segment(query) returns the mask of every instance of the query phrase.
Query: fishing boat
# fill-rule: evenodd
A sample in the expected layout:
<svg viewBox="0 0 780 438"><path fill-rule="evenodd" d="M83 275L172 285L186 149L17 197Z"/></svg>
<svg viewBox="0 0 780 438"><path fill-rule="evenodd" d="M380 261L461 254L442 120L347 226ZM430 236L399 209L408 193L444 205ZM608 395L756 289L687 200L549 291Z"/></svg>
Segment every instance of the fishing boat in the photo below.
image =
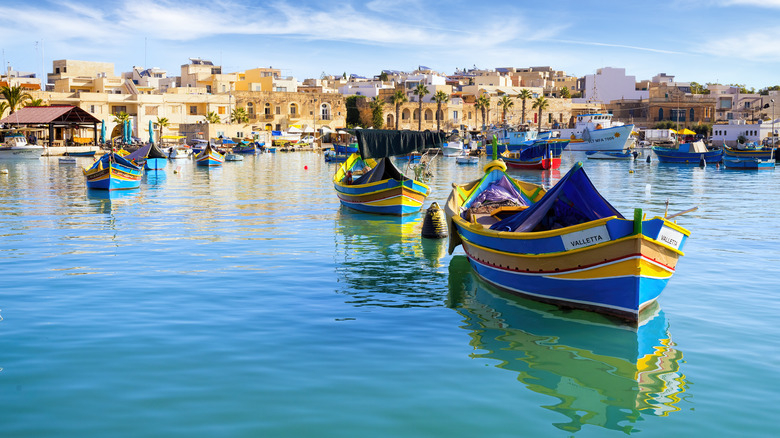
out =
<svg viewBox="0 0 780 438"><path fill-rule="evenodd" d="M442 148L442 152L445 157L456 157L461 155L464 150L464 145L462 140L458 139L451 139L443 144Z"/></svg>
<svg viewBox="0 0 780 438"><path fill-rule="evenodd" d="M207 144L205 148L199 153L195 157L197 165L202 166L214 167L215 166L221 166L225 160L224 154L222 154L209 144Z"/></svg>
<svg viewBox="0 0 780 438"><path fill-rule="evenodd" d="M65 152L62 156L81 157L93 157L96 155L96 151L92 150L94 151L87 151L69 152Z"/></svg>
<svg viewBox="0 0 780 438"><path fill-rule="evenodd" d="M430 147L437 147L442 141L441 134L429 132L362 129L357 132L359 154L352 154L345 162L340 165L333 178L334 187L341 204L352 209L370 213L402 216L418 212L431 189L422 182L406 176L394 166L389 157L409 154ZM355 174L359 170L360 176Z"/></svg>
<svg viewBox="0 0 780 438"><path fill-rule="evenodd" d="M148 143L140 147L140 148L124 157L126 159L140 166L142 166L147 170L160 170L166 168L168 161L168 156L156 145L152 143Z"/></svg>
<svg viewBox="0 0 780 438"><path fill-rule="evenodd" d="M193 155L197 155L210 143L206 140L202 139L194 139L193 138L191 146L190 144L190 149Z"/></svg>
<svg viewBox="0 0 780 438"><path fill-rule="evenodd" d="M526 143L523 148L517 151L507 150L500 155L508 167L523 169L556 169L560 167L561 159L561 154L568 144L569 140L534 140Z"/></svg>
<svg viewBox="0 0 780 438"><path fill-rule="evenodd" d="M249 143L247 142L242 142L232 147L232 153L237 154L255 154L260 151L256 146L254 142Z"/></svg>
<svg viewBox="0 0 780 438"><path fill-rule="evenodd" d="M93 163L91 167L83 169L86 180L87 188L91 189L110 190L115 190L134 189L139 187L143 172L143 168L114 152L108 152Z"/></svg>
<svg viewBox="0 0 780 438"><path fill-rule="evenodd" d="M396 156L395 158L400 161L406 161L414 163L415 162L419 162L422 156L420 152L416 152L405 155Z"/></svg>
<svg viewBox="0 0 780 438"><path fill-rule="evenodd" d="M612 120L613 114L593 113L578 115L574 128L560 130L560 138L569 138L571 141L568 146L567 150L574 151L606 150L617 151L625 150L635 142L632 136L634 124L627 125Z"/></svg>
<svg viewBox="0 0 780 438"><path fill-rule="evenodd" d="M357 143L352 143L348 145L340 144L336 143L332 146L336 154L350 155L350 154L358 152L358 147Z"/></svg>
<svg viewBox="0 0 780 438"><path fill-rule="evenodd" d="M628 149L621 151L587 151L585 156L589 159L612 160L634 160L638 156L638 152L629 150Z"/></svg>
<svg viewBox="0 0 780 438"><path fill-rule="evenodd" d="M476 273L486 281L504 290L536 300L613 315L633 322L637 321L642 310L656 300L674 272L683 247L691 232L669 220L681 214L645 220L641 209L635 209L633 220L625 218L595 189L579 161L549 192L539 185L513 179L506 172L506 164L499 159L486 164L484 177L465 184L455 184L444 209L448 219L450 253L461 244Z"/></svg>
<svg viewBox="0 0 780 438"><path fill-rule="evenodd" d="M14 132L5 134L5 139L3 143L0 147L0 159L11 159L26 158L37 159L41 157L45 150L45 148L41 145L37 145L29 144L25 136L20 133Z"/></svg>
<svg viewBox="0 0 780 438"><path fill-rule="evenodd" d="M708 149L705 145L703 141L699 140L694 142L680 143L672 147L658 146L653 146L652 149L660 162L671 163L699 163L703 160L707 163L719 163L722 159L723 153L723 149Z"/></svg>
<svg viewBox="0 0 780 438"><path fill-rule="evenodd" d="M325 162L345 162L349 156L349 155L338 153L334 149L329 149L324 152L324 158Z"/></svg>

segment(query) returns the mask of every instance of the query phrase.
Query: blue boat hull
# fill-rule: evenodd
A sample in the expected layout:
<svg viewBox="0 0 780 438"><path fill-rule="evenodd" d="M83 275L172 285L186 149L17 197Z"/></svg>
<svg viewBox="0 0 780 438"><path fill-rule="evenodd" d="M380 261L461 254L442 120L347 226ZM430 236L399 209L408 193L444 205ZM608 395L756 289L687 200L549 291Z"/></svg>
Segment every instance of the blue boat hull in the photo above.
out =
<svg viewBox="0 0 780 438"><path fill-rule="evenodd" d="M723 158L724 166L729 169L745 169L749 170L766 169L773 169L777 161L768 159L762 159L754 157L743 157L733 156L726 154Z"/></svg>
<svg viewBox="0 0 780 438"><path fill-rule="evenodd" d="M144 166L146 170L159 170L164 169L167 165L168 159L164 158L147 158Z"/></svg>
<svg viewBox="0 0 780 438"><path fill-rule="evenodd" d="M660 162L698 164L703 156L706 163L717 163L721 161L723 156L723 150L712 150L705 153L689 152L682 152L674 150L662 148L652 148Z"/></svg>

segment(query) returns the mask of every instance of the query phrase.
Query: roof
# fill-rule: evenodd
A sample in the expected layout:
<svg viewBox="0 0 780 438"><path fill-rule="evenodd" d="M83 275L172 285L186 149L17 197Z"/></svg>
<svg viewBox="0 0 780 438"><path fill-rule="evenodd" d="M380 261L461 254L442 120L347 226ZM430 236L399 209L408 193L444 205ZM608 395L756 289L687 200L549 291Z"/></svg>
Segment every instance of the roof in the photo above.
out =
<svg viewBox="0 0 780 438"><path fill-rule="evenodd" d="M58 124L91 124L100 123L101 121L79 107L62 105L64 106L29 107L22 108L0 120L0 123L15 124L47 124L51 123Z"/></svg>

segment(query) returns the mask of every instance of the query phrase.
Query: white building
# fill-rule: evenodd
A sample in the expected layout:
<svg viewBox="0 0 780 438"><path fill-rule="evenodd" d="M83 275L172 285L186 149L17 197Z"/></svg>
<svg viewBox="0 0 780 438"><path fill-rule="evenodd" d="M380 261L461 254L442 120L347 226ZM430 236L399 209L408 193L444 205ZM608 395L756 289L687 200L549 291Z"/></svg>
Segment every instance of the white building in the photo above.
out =
<svg viewBox="0 0 780 438"><path fill-rule="evenodd" d="M635 76L626 76L624 68L605 67L597 70L596 74L592 75L585 75L583 83L583 98L573 100L574 103L602 103L606 104L616 100L625 99L630 100L649 99L649 91L636 89L636 80Z"/></svg>
<svg viewBox="0 0 780 438"><path fill-rule="evenodd" d="M372 81L354 82L349 82L338 88L339 94L347 96L356 95L361 96L365 96L369 98L377 97L382 89L394 89L394 86L392 82L386 82L376 80Z"/></svg>
<svg viewBox="0 0 780 438"><path fill-rule="evenodd" d="M780 132L780 119L776 119L773 124L771 120L765 120L755 124L749 124L742 120L730 120L728 124L719 124L713 125L712 144L715 146L721 146L724 144L730 146L736 146L738 138L744 136L747 142L755 142L760 144L768 137L770 137L774 127L774 132L776 137Z"/></svg>

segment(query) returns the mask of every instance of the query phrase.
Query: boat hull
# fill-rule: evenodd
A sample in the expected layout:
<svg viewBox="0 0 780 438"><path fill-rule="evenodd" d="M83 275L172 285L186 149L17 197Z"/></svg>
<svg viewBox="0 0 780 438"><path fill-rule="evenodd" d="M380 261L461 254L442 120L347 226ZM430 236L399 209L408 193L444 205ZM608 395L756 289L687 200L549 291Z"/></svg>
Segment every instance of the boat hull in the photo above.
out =
<svg viewBox="0 0 780 438"><path fill-rule="evenodd" d="M196 157L196 162L198 166L206 166L208 167L221 166L225 160L225 156L212 149L208 148L200 152Z"/></svg>
<svg viewBox="0 0 780 438"><path fill-rule="evenodd" d="M767 169L771 169L775 168L776 160L767 158L761 158L746 156L734 156L727 154L723 155L723 164L728 169L744 169L748 170Z"/></svg>
<svg viewBox="0 0 780 438"><path fill-rule="evenodd" d="M144 164L144 168L147 170L160 170L165 169L167 165L168 159L164 158L147 158Z"/></svg>
<svg viewBox="0 0 780 438"><path fill-rule="evenodd" d="M374 183L359 185L347 185L340 182L334 183L338 198L343 205L352 209L369 213L403 216L404 215L418 213L430 191L428 186L412 179L402 181L391 179L387 179Z"/></svg>
<svg viewBox="0 0 780 438"><path fill-rule="evenodd" d="M631 134L635 125L624 125L602 129L591 130L583 132L581 139L572 139L566 149L570 151L621 151L627 148L631 139Z"/></svg>
<svg viewBox="0 0 780 438"><path fill-rule="evenodd" d="M31 146L17 147L0 147L0 159L37 159L41 157L46 149L42 146L38 146L30 145Z"/></svg>
<svg viewBox="0 0 780 438"><path fill-rule="evenodd" d="M513 159L504 157L503 159L508 167L520 169L540 169L544 170L549 169L556 169L560 167L561 162L561 158L540 158L535 160L525 161L526 160Z"/></svg>
<svg viewBox="0 0 780 438"><path fill-rule="evenodd" d="M142 176L142 168L134 169L114 163L108 167L100 169L90 169L85 171L87 189L110 190L123 190L139 188Z"/></svg>
<svg viewBox="0 0 780 438"><path fill-rule="evenodd" d="M653 147L653 151L660 162L671 163L678 163L699 164L703 156L706 163L716 163L721 161L723 156L723 151L719 149L701 153L699 152L683 152L672 149Z"/></svg>

